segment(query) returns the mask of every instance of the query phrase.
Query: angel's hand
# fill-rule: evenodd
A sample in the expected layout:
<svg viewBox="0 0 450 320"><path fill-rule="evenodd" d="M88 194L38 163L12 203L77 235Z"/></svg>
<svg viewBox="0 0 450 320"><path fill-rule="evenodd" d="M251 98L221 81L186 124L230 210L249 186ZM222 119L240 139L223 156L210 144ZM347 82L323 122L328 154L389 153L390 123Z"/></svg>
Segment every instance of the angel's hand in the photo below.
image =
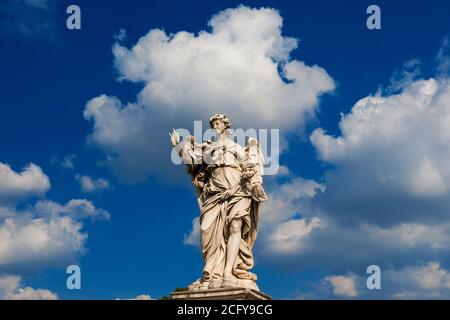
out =
<svg viewBox="0 0 450 320"><path fill-rule="evenodd" d="M180 136L176 130L174 128L173 131L170 133L169 134L171 141L171 142L174 147L180 143Z"/></svg>
<svg viewBox="0 0 450 320"><path fill-rule="evenodd" d="M252 197L255 201L260 202L267 200L267 196L262 185L259 183L254 183L252 186L251 194L252 192Z"/></svg>
<svg viewBox="0 0 450 320"><path fill-rule="evenodd" d="M255 172L248 171L244 171L242 174L242 178L245 180L249 180L253 177L254 173Z"/></svg>
<svg viewBox="0 0 450 320"><path fill-rule="evenodd" d="M254 164L246 164L243 169L242 175L242 179L243 178L247 180L251 179L256 173L255 166Z"/></svg>

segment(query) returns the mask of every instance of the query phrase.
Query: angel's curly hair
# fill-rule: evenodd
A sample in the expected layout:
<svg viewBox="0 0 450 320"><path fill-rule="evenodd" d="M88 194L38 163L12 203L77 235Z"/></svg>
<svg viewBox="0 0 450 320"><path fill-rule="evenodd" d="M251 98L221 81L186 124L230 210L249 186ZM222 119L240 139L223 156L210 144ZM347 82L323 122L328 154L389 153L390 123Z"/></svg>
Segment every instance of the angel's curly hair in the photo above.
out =
<svg viewBox="0 0 450 320"><path fill-rule="evenodd" d="M213 125L214 121L220 120L221 121L224 123L226 129L232 128L231 127L232 125L230 119L224 114L214 114L211 118L210 116L209 123L210 127L213 128Z"/></svg>

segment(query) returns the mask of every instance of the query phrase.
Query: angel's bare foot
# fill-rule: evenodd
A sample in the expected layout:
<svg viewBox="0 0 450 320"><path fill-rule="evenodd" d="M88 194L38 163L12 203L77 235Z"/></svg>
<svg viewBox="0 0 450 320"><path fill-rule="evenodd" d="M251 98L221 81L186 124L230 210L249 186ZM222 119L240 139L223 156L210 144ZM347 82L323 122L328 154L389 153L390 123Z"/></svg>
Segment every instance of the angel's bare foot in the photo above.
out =
<svg viewBox="0 0 450 320"><path fill-rule="evenodd" d="M188 286L188 290L193 291L204 290L208 289L209 285L209 281L205 281L200 278Z"/></svg>
<svg viewBox="0 0 450 320"><path fill-rule="evenodd" d="M220 279L214 279L210 281L208 289L212 289L221 288L222 284L222 280Z"/></svg>
<svg viewBox="0 0 450 320"><path fill-rule="evenodd" d="M239 281L236 277L232 276L226 276L228 277L224 277L221 286L223 288L231 288L238 287L239 283Z"/></svg>

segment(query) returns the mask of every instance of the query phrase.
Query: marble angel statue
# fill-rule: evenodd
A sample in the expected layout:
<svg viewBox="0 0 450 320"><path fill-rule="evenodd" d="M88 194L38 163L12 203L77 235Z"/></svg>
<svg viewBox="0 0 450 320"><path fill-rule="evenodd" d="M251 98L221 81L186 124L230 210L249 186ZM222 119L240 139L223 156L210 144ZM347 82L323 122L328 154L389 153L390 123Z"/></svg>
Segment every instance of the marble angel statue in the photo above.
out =
<svg viewBox="0 0 450 320"><path fill-rule="evenodd" d="M257 236L259 216L262 202L267 199L262 182L264 160L262 152L257 140L253 138L249 139L245 148L230 139L229 129L231 125L230 121L224 114L216 114L209 119L210 126L215 132L215 139L198 144L192 136L187 137L181 143L179 134L174 130L170 135L172 144L176 149L182 160L186 164L195 188L201 213L199 218L201 234L201 248L204 261L202 276L188 287L189 290L203 290L215 288L221 288L244 287L259 290L256 284L257 276L250 271L254 264L252 249Z"/></svg>

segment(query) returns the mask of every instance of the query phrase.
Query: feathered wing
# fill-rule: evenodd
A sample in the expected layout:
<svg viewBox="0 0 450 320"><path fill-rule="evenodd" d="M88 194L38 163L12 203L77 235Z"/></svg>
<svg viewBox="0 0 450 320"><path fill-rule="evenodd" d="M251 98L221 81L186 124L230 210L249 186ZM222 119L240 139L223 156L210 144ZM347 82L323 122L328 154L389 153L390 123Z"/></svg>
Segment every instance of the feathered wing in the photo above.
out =
<svg viewBox="0 0 450 320"><path fill-rule="evenodd" d="M252 200L251 216L252 230L250 237L252 246L256 239L258 227L259 215L263 201L267 200L267 196L263 188L263 184L264 157L260 146L257 140L253 138L250 138L247 143L246 148L246 152L247 158L244 172L248 175L248 179L250 190L251 190Z"/></svg>
<svg viewBox="0 0 450 320"><path fill-rule="evenodd" d="M246 152L247 156L245 170L247 173L252 194L252 197L255 201L260 202L267 200L267 197L262 184L263 183L264 161L262 150L258 142L255 138L250 138L246 146Z"/></svg>

